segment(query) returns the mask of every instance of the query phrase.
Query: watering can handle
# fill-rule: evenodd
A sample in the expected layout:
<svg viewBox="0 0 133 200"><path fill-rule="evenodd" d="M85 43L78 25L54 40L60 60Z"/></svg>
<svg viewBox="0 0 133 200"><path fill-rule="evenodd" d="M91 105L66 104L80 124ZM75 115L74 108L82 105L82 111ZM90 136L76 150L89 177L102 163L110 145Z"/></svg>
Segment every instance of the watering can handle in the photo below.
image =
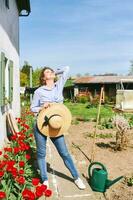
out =
<svg viewBox="0 0 133 200"><path fill-rule="evenodd" d="M93 165L97 165L101 166L103 170L107 171L106 167L101 163L99 162L94 162L90 164L88 169L89 173L89 177L93 176L91 174L91 169Z"/></svg>

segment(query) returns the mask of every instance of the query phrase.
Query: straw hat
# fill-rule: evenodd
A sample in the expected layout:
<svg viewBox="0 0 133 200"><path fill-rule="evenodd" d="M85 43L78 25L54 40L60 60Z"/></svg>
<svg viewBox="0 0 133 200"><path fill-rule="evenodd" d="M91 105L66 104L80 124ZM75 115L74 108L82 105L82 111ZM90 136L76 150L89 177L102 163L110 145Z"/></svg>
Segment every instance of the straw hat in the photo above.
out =
<svg viewBox="0 0 133 200"><path fill-rule="evenodd" d="M18 131L19 133L19 129L17 125L17 122L16 122L14 114L12 110L10 110L6 113L7 121L7 122L12 133L13 134L17 133Z"/></svg>
<svg viewBox="0 0 133 200"><path fill-rule="evenodd" d="M64 135L68 133L67 131L71 124L71 120L72 118L71 113L67 107L63 104L59 103L52 103L47 109L43 108L40 112L37 119L37 125L40 132L45 135L51 137L57 137L61 135Z"/></svg>

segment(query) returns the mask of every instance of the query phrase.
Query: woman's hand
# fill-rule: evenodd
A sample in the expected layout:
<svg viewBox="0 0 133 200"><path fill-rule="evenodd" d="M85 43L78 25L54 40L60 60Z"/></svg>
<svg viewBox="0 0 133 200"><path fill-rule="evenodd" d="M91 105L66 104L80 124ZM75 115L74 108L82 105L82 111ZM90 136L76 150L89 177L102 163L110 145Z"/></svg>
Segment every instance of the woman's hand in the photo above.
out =
<svg viewBox="0 0 133 200"><path fill-rule="evenodd" d="M46 102L41 106L41 110L40 108L39 113L42 109L46 108L45 109L51 106L51 103L47 102Z"/></svg>
<svg viewBox="0 0 133 200"><path fill-rule="evenodd" d="M49 107L50 107L50 103L49 102L45 102L43 105L43 109L44 107L45 109Z"/></svg>

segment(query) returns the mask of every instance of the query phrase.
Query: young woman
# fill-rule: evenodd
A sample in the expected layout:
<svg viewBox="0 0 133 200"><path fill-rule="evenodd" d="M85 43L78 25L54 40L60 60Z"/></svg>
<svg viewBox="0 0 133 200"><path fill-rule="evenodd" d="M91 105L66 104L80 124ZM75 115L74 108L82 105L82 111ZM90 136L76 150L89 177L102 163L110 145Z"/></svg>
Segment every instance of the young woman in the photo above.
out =
<svg viewBox="0 0 133 200"><path fill-rule="evenodd" d="M56 102L57 103L63 103L63 88L68 76L69 68L70 67L65 67L61 74L60 75L59 80L55 81L56 75L53 69L52 69L48 67L44 67L40 75L40 82L41 86L36 90L34 94L33 99L31 106L31 111L35 113L36 116L42 108L46 108L50 106L50 103ZM66 167L68 168L74 179L75 184L81 189L85 189L86 188L79 176L79 174L74 164L70 154L68 151L67 147L65 142L64 135L60 135L62 136L51 138L53 137L50 138L53 143L55 146L59 154L63 160ZM34 130L34 134L36 142L37 150L37 159L41 177L43 184L47 185L49 188L49 185L47 173L47 166L45 158L46 156L46 144L47 138L45 135L41 134L37 127L37 125L35 121Z"/></svg>

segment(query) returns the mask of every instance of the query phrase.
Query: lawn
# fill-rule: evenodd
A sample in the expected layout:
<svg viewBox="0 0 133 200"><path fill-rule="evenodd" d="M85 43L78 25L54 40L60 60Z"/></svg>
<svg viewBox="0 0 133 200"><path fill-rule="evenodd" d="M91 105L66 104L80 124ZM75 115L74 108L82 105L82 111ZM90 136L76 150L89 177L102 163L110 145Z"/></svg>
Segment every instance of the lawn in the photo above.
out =
<svg viewBox="0 0 133 200"><path fill-rule="evenodd" d="M88 108L88 103L79 103L65 102L65 105L69 108L71 112L74 117L79 117L87 121L88 119L88 121L95 120L97 115L98 109L98 107L92 107ZM101 107L100 118L111 118L114 114L114 112L111 107L106 105L107 106L102 105Z"/></svg>

